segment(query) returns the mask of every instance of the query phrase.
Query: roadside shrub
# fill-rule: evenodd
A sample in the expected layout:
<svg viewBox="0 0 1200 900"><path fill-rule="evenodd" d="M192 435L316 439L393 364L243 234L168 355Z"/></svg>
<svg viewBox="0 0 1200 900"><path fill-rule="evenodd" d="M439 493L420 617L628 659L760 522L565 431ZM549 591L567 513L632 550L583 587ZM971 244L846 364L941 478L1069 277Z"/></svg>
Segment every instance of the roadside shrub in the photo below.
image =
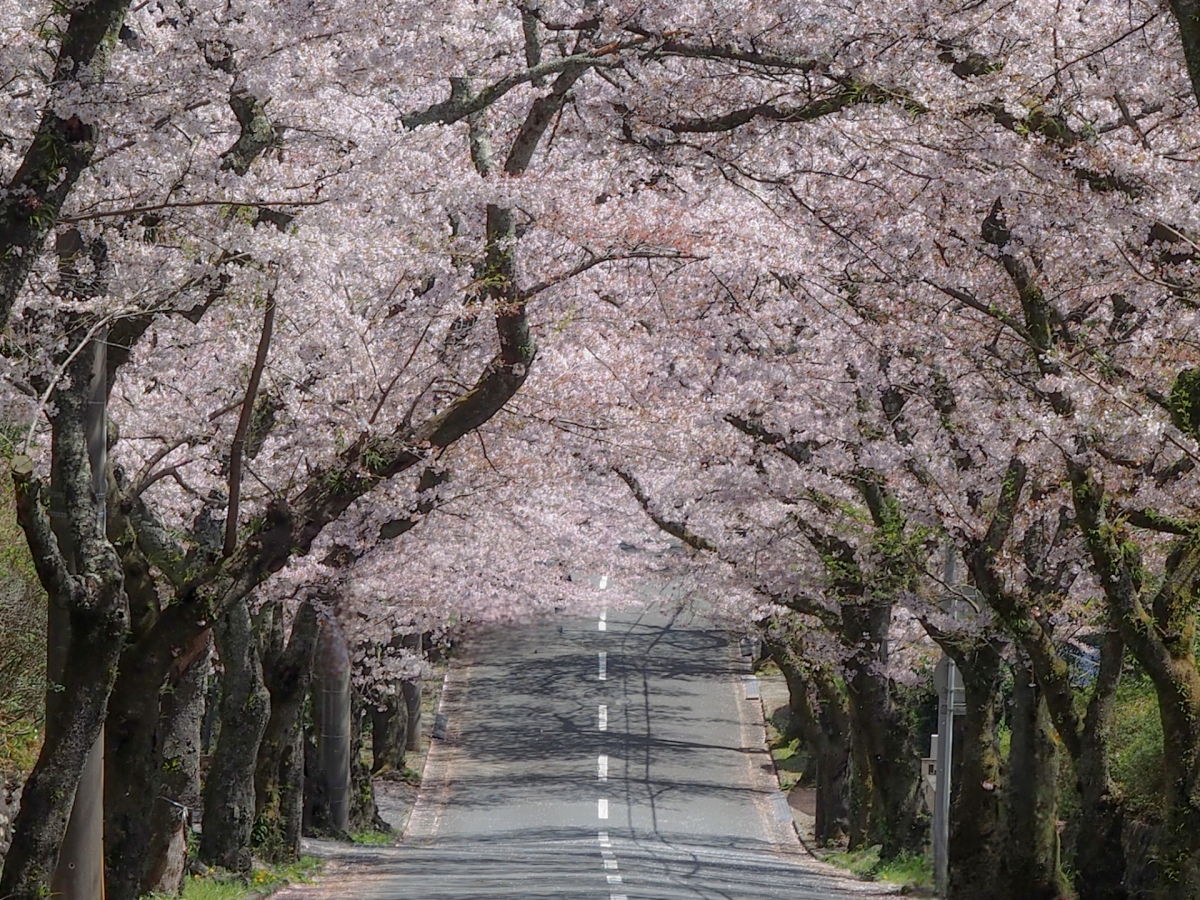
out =
<svg viewBox="0 0 1200 900"><path fill-rule="evenodd" d="M36 753L43 709L45 686L45 598L35 575L24 538L14 519L11 490L6 483L0 482L0 686L0 774L19 774L28 769Z"/></svg>
<svg viewBox="0 0 1200 900"><path fill-rule="evenodd" d="M1111 740L1113 776L1124 792L1132 815L1145 822L1157 822L1161 819L1163 786L1162 781L1163 734L1155 692L1148 678L1143 675L1127 673L1118 691Z"/></svg>

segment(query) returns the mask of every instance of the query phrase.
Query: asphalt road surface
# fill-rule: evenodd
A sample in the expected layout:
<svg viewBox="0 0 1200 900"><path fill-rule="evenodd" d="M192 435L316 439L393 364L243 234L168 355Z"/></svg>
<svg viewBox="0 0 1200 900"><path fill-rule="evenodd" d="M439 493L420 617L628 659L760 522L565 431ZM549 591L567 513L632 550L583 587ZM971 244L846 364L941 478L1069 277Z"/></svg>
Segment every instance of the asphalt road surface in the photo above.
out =
<svg viewBox="0 0 1200 900"><path fill-rule="evenodd" d="M775 779L764 747L760 706L746 697L741 664L727 634L667 605L657 604L646 610L607 610L598 598L596 617L487 631L470 641L466 662L455 667L443 699L449 735L431 751L421 795L400 847L354 851L339 861L330 879L278 895L286 900L344 897L359 900L480 900L484 898L555 898L559 900L702 900L754 898L833 900L878 896L875 887L852 880L805 854L789 825L779 821Z"/></svg>

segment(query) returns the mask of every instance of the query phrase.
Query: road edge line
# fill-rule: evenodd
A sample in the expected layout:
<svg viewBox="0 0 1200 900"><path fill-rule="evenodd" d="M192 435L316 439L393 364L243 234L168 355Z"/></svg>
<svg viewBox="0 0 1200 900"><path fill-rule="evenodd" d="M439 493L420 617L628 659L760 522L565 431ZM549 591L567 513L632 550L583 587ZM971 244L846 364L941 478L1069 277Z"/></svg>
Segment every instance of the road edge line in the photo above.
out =
<svg viewBox="0 0 1200 900"><path fill-rule="evenodd" d="M447 727L443 738L434 738L431 730L429 746L422 767L421 779L416 798L413 803L398 842L409 841L414 821L419 821L423 817L431 817L431 825L436 826L438 814L446 799L445 795L449 788L449 763L446 757L456 733L456 724L450 724L446 717ZM435 721L446 716L447 700L453 690L462 690L466 682L466 673L469 669L467 648L463 649L456 659L448 659L435 714Z"/></svg>

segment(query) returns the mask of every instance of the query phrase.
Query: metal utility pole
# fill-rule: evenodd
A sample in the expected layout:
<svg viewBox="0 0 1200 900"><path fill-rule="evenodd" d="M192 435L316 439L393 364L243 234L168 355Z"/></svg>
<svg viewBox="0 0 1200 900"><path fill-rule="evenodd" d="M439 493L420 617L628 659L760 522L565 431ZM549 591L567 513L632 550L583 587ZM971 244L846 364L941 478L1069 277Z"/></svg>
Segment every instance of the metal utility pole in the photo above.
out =
<svg viewBox="0 0 1200 900"><path fill-rule="evenodd" d="M104 733L103 726L82 771L51 885L52 894L65 900L105 900L103 825L104 771ZM102 329L92 339L93 367L89 387L86 420L87 447L92 476L92 488L101 534L106 529L107 461L107 330ZM70 645L70 623L68 613L52 604L48 617L48 679L52 685L61 674ZM80 548L63 546L64 554L77 571L81 568ZM52 690L47 696L47 723L52 722L57 696Z"/></svg>

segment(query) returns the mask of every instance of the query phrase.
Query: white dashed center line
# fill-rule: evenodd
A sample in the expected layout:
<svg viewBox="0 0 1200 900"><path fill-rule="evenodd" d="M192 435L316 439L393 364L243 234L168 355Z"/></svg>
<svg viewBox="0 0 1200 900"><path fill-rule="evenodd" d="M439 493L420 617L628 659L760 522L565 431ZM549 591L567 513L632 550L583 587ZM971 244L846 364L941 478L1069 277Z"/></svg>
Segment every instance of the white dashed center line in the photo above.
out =
<svg viewBox="0 0 1200 900"><path fill-rule="evenodd" d="M608 801L605 797L598 800L598 818L602 820L608 819L609 815Z"/></svg>
<svg viewBox="0 0 1200 900"><path fill-rule="evenodd" d="M608 710L606 705L602 704L598 706L598 729L601 731L606 731L608 727Z"/></svg>
<svg viewBox="0 0 1200 900"><path fill-rule="evenodd" d="M599 616L598 625L598 631L607 631L607 612L602 610Z"/></svg>
<svg viewBox="0 0 1200 900"><path fill-rule="evenodd" d="M608 759L607 755L598 755L598 779L601 781L607 781L608 777Z"/></svg>
<svg viewBox="0 0 1200 900"><path fill-rule="evenodd" d="M622 875L616 874L618 875L610 875L606 876L608 884L619 884L623 883Z"/></svg>
<svg viewBox="0 0 1200 900"><path fill-rule="evenodd" d="M598 679L604 682L607 678L607 653L601 650L598 655Z"/></svg>

